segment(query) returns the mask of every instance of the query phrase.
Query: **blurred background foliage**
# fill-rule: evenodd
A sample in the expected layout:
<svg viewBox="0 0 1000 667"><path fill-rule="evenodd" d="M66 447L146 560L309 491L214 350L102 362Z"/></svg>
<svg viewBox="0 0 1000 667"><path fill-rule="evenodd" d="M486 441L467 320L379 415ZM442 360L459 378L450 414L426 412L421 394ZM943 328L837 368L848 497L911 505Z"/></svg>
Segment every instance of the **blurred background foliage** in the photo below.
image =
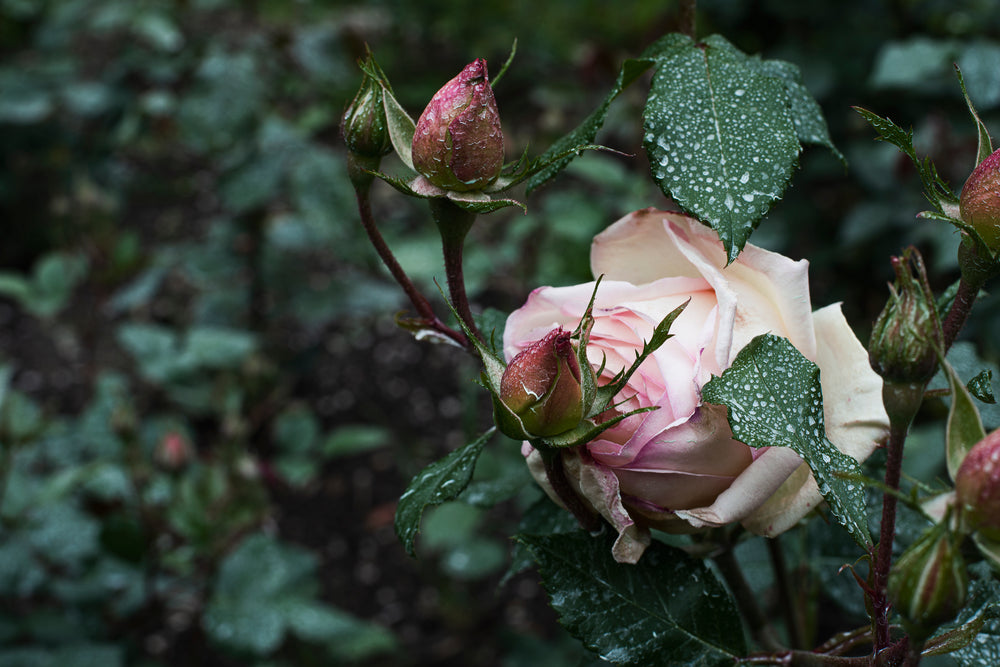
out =
<svg viewBox="0 0 1000 667"><path fill-rule="evenodd" d="M585 117L606 94L622 61L677 26L674 4L639 0L534 2L193 0L0 0L0 215L6 231L0 264L0 667L103 665L573 665L593 662L558 627L532 574L503 575L510 561L508 536L539 493L526 475L517 444L506 440L487 451L465 500L437 508L425 521L418 560L406 559L391 530L395 501L412 474L488 425L490 411L472 382L479 370L455 350L414 342L392 320L406 305L364 239L345 172L338 117L361 81L354 63L368 43L414 117L437 88L475 57L486 57L496 70L517 37L519 55L496 92L510 160L526 148L535 155ZM833 2L701 0L698 34L721 33L747 52L796 62L827 115L832 137L849 160L849 170L821 149L805 151L791 189L758 230L753 242L811 262L814 304L840 300L862 340L887 296L888 256L916 242L929 258L938 290L955 280L957 236L946 225L913 218L924 206L914 170L892 147L880 143L850 105L862 105L915 130L916 145L958 190L974 164L976 140L952 70L957 61L986 124L1000 136L1000 11L995 0L844 0ZM509 210L480 219L467 248L467 274L476 307L510 312L535 286L588 280L590 238L633 208L670 205L651 183L641 149L642 82L620 97L598 141L630 155L588 154L528 202L528 215ZM830 559L838 538L809 527L783 537L805 593L823 586L841 625L818 613L810 621L814 638L863 622L860 594ZM375 214L402 264L432 296L441 273L437 236L423 204L376 185ZM962 354L969 378L999 355L1000 301L987 297L973 315ZM763 595L770 587L760 541L749 540L742 556ZM922 432L922 475L940 470L940 435L932 427Z"/></svg>

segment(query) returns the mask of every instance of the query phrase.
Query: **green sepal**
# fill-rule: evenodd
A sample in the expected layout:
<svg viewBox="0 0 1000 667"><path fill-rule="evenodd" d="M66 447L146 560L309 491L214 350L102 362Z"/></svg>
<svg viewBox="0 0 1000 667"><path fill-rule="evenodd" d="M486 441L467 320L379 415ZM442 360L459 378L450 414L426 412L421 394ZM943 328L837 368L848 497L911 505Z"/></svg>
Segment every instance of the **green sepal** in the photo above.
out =
<svg viewBox="0 0 1000 667"><path fill-rule="evenodd" d="M471 480L477 460L485 444L493 435L496 429L491 428L476 440L454 451L423 469L410 483L398 502L394 524L397 536L410 556L415 556L414 543L419 530L423 513L427 507L438 505L456 499L465 489Z"/></svg>
<svg viewBox="0 0 1000 667"><path fill-rule="evenodd" d="M649 406L618 415L601 423L597 423L588 419L582 420L575 428L560 434L535 440L547 446L557 448L565 448L583 445L591 441L603 432L614 426L623 420L634 415L659 409L659 406Z"/></svg>
<svg viewBox="0 0 1000 667"><path fill-rule="evenodd" d="M941 356L940 365L948 380L952 395L946 427L946 460L949 476L954 480L960 466L970 449L986 436L979 412L968 389L948 362Z"/></svg>
<svg viewBox="0 0 1000 667"><path fill-rule="evenodd" d="M415 129L415 123L405 110L396 99L383 75L382 78L375 77L383 84L383 103L389 134L393 147L400 159L409 169L416 171L413 165L412 156L412 146Z"/></svg>
<svg viewBox="0 0 1000 667"><path fill-rule="evenodd" d="M516 37L515 37L512 44L511 50L507 59L502 66L498 74L490 80L491 89L496 87L496 86L506 73L513 61L516 54L518 41Z"/></svg>
<svg viewBox="0 0 1000 667"><path fill-rule="evenodd" d="M990 135L988 129L980 118L968 94L961 70L957 63L954 65L961 90L969 111L972 116L977 128L978 140L978 146L976 164L977 166L993 153Z"/></svg>
<svg viewBox="0 0 1000 667"><path fill-rule="evenodd" d="M418 177L409 181L376 171L365 170L370 174L379 178L387 183L403 194L424 199L446 198L458 207L470 212L478 214L484 214L512 206L520 207L524 212L528 211L525 204L512 199L499 199L491 197L483 191L476 191L460 192L442 189L431 184L422 177Z"/></svg>
<svg viewBox="0 0 1000 667"><path fill-rule="evenodd" d="M655 328L649 340L644 342L643 350L637 353L636 359L630 367L616 375L611 382L597 389L597 398L588 417L592 417L606 410L611 403L614 396L625 387L631 377L638 369L640 365L672 336L669 331L673 323L691 301L687 301L669 313Z"/></svg>
<svg viewBox="0 0 1000 667"><path fill-rule="evenodd" d="M939 174L935 166L929 157L920 160L917 156L913 145L913 130L906 131L891 121L861 107L852 107L869 122L878 134L877 140L885 141L893 145L910 158L917 170L923 185L925 197L935 206L939 213L948 216L946 205L954 205L958 203L958 198Z"/></svg>

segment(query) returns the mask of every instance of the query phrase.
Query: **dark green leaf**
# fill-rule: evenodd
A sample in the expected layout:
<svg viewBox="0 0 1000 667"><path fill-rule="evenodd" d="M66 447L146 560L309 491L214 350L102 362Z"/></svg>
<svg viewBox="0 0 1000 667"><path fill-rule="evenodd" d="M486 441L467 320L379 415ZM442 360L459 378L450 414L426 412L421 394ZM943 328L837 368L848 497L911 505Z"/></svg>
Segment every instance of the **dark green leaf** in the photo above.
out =
<svg viewBox="0 0 1000 667"><path fill-rule="evenodd" d="M490 429L479 438L465 446L452 452L442 459L428 466L412 480L404 494L400 497L395 517L395 529L398 537L409 555L414 556L414 542L420 527L421 519L426 508L456 499L468 485L472 477L477 459L485 444L494 433L495 429Z"/></svg>
<svg viewBox="0 0 1000 667"><path fill-rule="evenodd" d="M727 406L730 426L736 438L755 448L775 446L789 447L803 458L812 471L821 492L837 517L858 544L867 548L872 544L867 525L864 486L854 481L862 473L857 461L840 451L826 438L822 394L818 367L806 358L786 339L767 334L756 337L738 354L731 367L719 377L713 377L702 389L704 402Z"/></svg>
<svg viewBox="0 0 1000 667"><path fill-rule="evenodd" d="M517 535L545 535L574 532L579 530L579 524L570 512L552 502L548 497L543 497L533 503L523 515L517 529ZM512 577L529 568L532 564L533 560L525 545L521 541L515 540L513 546L511 562L499 585L503 585Z"/></svg>
<svg viewBox="0 0 1000 667"><path fill-rule="evenodd" d="M644 113L644 142L654 178L666 195L719 233L731 262L737 257L762 217L782 195L797 161L800 146L784 82L750 67L747 57L721 37L711 36L701 45L679 49L659 62Z"/></svg>
<svg viewBox="0 0 1000 667"><path fill-rule="evenodd" d="M992 371L987 368L978 374L967 383L966 387L973 396L984 403L995 404L997 401L992 389Z"/></svg>
<svg viewBox="0 0 1000 667"><path fill-rule="evenodd" d="M967 602L950 628L928 642L924 655L937 655L949 653L961 667L977 667L1000 664L1000 585L994 577L991 568L983 563L970 568L970 574L981 575L973 580Z"/></svg>
<svg viewBox="0 0 1000 667"><path fill-rule="evenodd" d="M639 58L627 60L622 66L612 90L597 109L593 112L575 129L555 142L548 150L535 161L537 165L545 165L530 177L527 186L528 194L546 183L563 169L577 156L579 151L593 143L597 133L604 123L611 104L618 95L652 65L655 58L663 57L674 50L693 44L689 38L678 34L669 34L650 47Z"/></svg>
<svg viewBox="0 0 1000 667"><path fill-rule="evenodd" d="M846 159L833 143L821 108L815 99L803 83L799 68L793 64L785 61L748 59L748 64L763 74L776 78L782 82L785 87L791 106L792 119L800 142L823 146L829 149L837 159L846 165Z"/></svg>
<svg viewBox="0 0 1000 667"><path fill-rule="evenodd" d="M612 558L610 535L594 538L583 531L573 533L546 535L520 535L517 539L527 547L538 564L544 585L564 627L605 660L616 664L641 666L676 664L729 667L746 651L742 627L735 607L727 591L704 561L693 558L681 551L654 541L636 565L619 564Z"/></svg>

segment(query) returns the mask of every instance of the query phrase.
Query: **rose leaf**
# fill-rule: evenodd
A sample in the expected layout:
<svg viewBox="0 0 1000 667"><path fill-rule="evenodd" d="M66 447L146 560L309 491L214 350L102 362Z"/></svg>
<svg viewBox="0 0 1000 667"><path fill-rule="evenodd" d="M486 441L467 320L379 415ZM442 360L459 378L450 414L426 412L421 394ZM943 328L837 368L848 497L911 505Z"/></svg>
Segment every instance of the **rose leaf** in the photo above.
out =
<svg viewBox="0 0 1000 667"><path fill-rule="evenodd" d="M974 578L969 591L968 601L953 623L945 627L941 634L928 641L923 652L925 656L951 654L957 664L963 667L971 667L980 665L997 664L1000 659L1000 596L1000 584L994 578L988 564L980 563L969 568Z"/></svg>
<svg viewBox="0 0 1000 667"><path fill-rule="evenodd" d="M786 77L762 72L760 61L753 61L720 36L711 36L701 44L675 50L658 60L644 114L644 143L653 176L665 194L720 235L730 262L735 259L771 205L782 196L798 157L800 146Z"/></svg>
<svg viewBox="0 0 1000 667"><path fill-rule="evenodd" d="M395 528L397 536L410 556L415 556L414 545L423 513L427 507L437 505L456 499L467 487L472 477L477 460L486 442L493 436L496 429L492 428L476 440L460 448L453 451L443 458L429 465L412 480L404 494L400 497L395 516Z"/></svg>
<svg viewBox="0 0 1000 667"><path fill-rule="evenodd" d="M763 334L755 338L740 351L730 368L704 385L702 395L704 402L727 406L729 425L737 439L755 448L777 446L789 447L803 458L811 470L822 494L838 519L858 544L866 548L871 547L871 538L867 530L865 489L858 481L861 471L858 461L840 451L826 438L822 394L817 366L803 356L788 340L771 334Z"/></svg>
<svg viewBox="0 0 1000 667"><path fill-rule="evenodd" d="M563 626L606 661L620 665L696 664L703 667L720 666L731 667L746 651L744 635L736 608L728 592L703 560L696 559L679 550L654 541L636 565L619 564L613 560L610 534L597 539L582 531L570 533L516 536L517 541L525 546L538 564L543 583Z"/></svg>

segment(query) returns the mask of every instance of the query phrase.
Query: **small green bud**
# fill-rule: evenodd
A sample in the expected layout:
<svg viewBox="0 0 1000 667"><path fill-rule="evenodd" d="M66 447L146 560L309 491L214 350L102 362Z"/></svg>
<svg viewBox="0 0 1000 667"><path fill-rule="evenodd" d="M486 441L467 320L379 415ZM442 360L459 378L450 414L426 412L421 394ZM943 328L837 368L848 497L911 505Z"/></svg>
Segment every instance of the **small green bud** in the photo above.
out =
<svg viewBox="0 0 1000 667"><path fill-rule="evenodd" d="M940 345L941 332L934 300L930 290L922 258L917 250L911 246L900 256L891 259L896 276L895 283L890 285L890 298L875 323L868 348L871 367L889 383L923 382L933 376L938 362L935 348Z"/></svg>
<svg viewBox="0 0 1000 667"><path fill-rule="evenodd" d="M503 164L503 140L498 109L489 80L485 59L477 59L466 67L435 94L416 123L412 147L413 167L431 183L446 190L459 191L481 190L495 181L501 172Z"/></svg>
<svg viewBox="0 0 1000 667"><path fill-rule="evenodd" d="M970 532L977 531L985 537L994 541L1000 541L1000 430L996 430L974 446L965 457L955 476L956 498L961 514L961 522L964 528Z"/></svg>
<svg viewBox="0 0 1000 667"><path fill-rule="evenodd" d="M995 253L1000 249L1000 150L997 150L977 166L964 185L960 198L960 213L962 220L973 227L991 251Z"/></svg>
<svg viewBox="0 0 1000 667"><path fill-rule="evenodd" d="M942 523L930 529L900 557L891 570L888 581L888 593L894 607L902 616L905 628L918 641L926 640L938 626L952 619L965 604L969 580L957 537L948 531L946 523Z"/></svg>
<svg viewBox="0 0 1000 667"><path fill-rule="evenodd" d="M341 122L341 133L350 153L365 158L380 158L389 152L392 148L383 105L382 87L378 81L365 71L361 87L343 114ZM378 69L370 53L362 66L363 70Z"/></svg>
<svg viewBox="0 0 1000 667"><path fill-rule="evenodd" d="M572 342L570 333L558 328L523 350L511 360L501 379L500 400L519 417L526 432L532 436L543 437L556 435L574 428L584 417L583 395L580 368Z"/></svg>

